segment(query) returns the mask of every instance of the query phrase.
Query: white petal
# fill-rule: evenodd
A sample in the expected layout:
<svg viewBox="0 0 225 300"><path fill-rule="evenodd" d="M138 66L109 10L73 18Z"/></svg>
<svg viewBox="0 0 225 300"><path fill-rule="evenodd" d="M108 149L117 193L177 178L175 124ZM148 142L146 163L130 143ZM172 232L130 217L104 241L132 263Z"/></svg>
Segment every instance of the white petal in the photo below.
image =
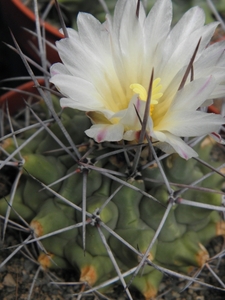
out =
<svg viewBox="0 0 225 300"><path fill-rule="evenodd" d="M216 87L212 93L209 98L212 99L221 98L223 97L224 99L225 91L225 85L218 85L220 86L216 86Z"/></svg>
<svg viewBox="0 0 225 300"><path fill-rule="evenodd" d="M177 136L185 137L198 136L204 135L213 131L217 131L220 127L225 121L220 115L213 114L209 114L204 112L198 111L193 112L187 111L174 111L169 114L165 120L164 118L160 127L154 128L154 130L158 130L162 131L166 130Z"/></svg>
<svg viewBox="0 0 225 300"><path fill-rule="evenodd" d="M132 26L133 22L133 21L137 19L136 15L137 1L138 0L128 0L130 1L124 0L119 0L121 1L117 1L115 8L113 20L113 31L116 37L120 36L121 32L121 27L123 27L123 30L129 30L129 26ZM145 19L145 14L142 2L140 4L139 14L138 18L140 23L143 24Z"/></svg>
<svg viewBox="0 0 225 300"><path fill-rule="evenodd" d="M197 78L202 77L209 74L213 72L216 66L225 67L225 41L222 41L209 46L202 52L200 57L198 57L198 59L194 64L194 77Z"/></svg>
<svg viewBox="0 0 225 300"><path fill-rule="evenodd" d="M169 32L171 24L172 18L172 4L170 0L158 0L152 8L149 13L145 21L144 25L144 29L146 45L146 49L151 51L151 55L154 50L156 45L162 40L166 37ZM151 30L148 29L151 28Z"/></svg>
<svg viewBox="0 0 225 300"><path fill-rule="evenodd" d="M123 139L127 141L132 141L136 140L137 136L136 133L138 132L135 130L129 130L125 132L123 136Z"/></svg>
<svg viewBox="0 0 225 300"><path fill-rule="evenodd" d="M189 20L190 23L185 24L182 23L183 28L180 29L179 27L173 29L168 37L164 42L161 47L162 51L163 62L160 62L160 67L156 69L159 74L164 74L159 77L161 77L164 89L169 85L172 79L183 67L188 65L196 47L201 37L200 45L197 54L197 58L209 42L216 27L218 23L215 23L202 27L199 25L203 23L203 20L198 24L197 20L193 25L193 20L202 14L202 9L198 8L193 9L193 17L190 12L192 11L192 8L188 14L187 13L187 17L192 17L194 18ZM204 73L200 75L204 77ZM185 31L185 33L182 32Z"/></svg>
<svg viewBox="0 0 225 300"><path fill-rule="evenodd" d="M215 79L211 76L208 78L201 78L197 80L195 80L186 85L185 86L184 88L177 92L177 94L169 110L169 111L176 110L180 110L184 111L187 110L191 110L195 111L196 109L202 105L212 92L215 89L216 83Z"/></svg>
<svg viewBox="0 0 225 300"><path fill-rule="evenodd" d="M198 155L192 148L185 143L182 139L171 134L167 132L154 132L154 138L161 142L156 146L158 147L165 152L169 154L174 153L172 152L177 152L182 158L186 159L186 160L191 158L192 157L197 157ZM168 143L171 147L167 147L169 146L167 145Z"/></svg>
<svg viewBox="0 0 225 300"><path fill-rule="evenodd" d="M79 39L79 36L77 31L71 28L67 28L67 31L70 39L76 40Z"/></svg>
<svg viewBox="0 0 225 300"><path fill-rule="evenodd" d="M215 87L216 83L212 77L208 78L202 78L191 82L185 85L181 90L176 93L174 89L176 87L178 76L172 82L171 87L168 87L168 91L166 91L158 105L157 104L153 113L154 122L154 126L159 130L159 128L164 128L164 121L168 124L167 117L170 113L170 112L174 110L179 111L184 111L188 110L189 111L193 110L194 111L204 103L211 93Z"/></svg>
<svg viewBox="0 0 225 300"><path fill-rule="evenodd" d="M114 15L113 28L112 27L113 32L111 33L113 40L113 49L115 57L114 64L118 74L121 74L120 79L124 86L129 86L133 82L140 82L141 79L145 74L143 69L144 65L140 64L139 57L143 57L144 50L143 43L144 45L143 24L145 17L142 4L141 2L140 6L139 17L137 18L136 14L137 0L130 0L128 1L118 1L119 5L117 5ZM122 11L118 10L122 8Z"/></svg>
<svg viewBox="0 0 225 300"><path fill-rule="evenodd" d="M200 57L202 56L202 52L205 51L206 47L208 47L211 40L215 31L219 24L219 22L214 22L209 24L208 24L203 27L196 30L196 34L197 32L201 38L201 40L198 51L196 56L196 60Z"/></svg>
<svg viewBox="0 0 225 300"><path fill-rule="evenodd" d="M50 67L50 73L52 77L59 74L71 75L71 74L65 66L61 63L56 63Z"/></svg>
<svg viewBox="0 0 225 300"><path fill-rule="evenodd" d="M95 52L91 49L84 45L79 39L75 39L67 38L63 39L56 43L59 53L61 59L65 66L69 71L69 72L75 76L78 76L93 82L96 77L104 78L105 65L112 65L110 56L110 53L106 47L105 51L105 55L99 56L99 52ZM99 46L100 49L100 43Z"/></svg>
<svg viewBox="0 0 225 300"><path fill-rule="evenodd" d="M87 81L83 80L84 79L74 77L69 75L65 75L63 74L61 75L57 75L53 76L50 80L50 82L54 83L56 87L58 87L62 94L70 98L69 102L66 104L70 104L73 107L78 109L78 107L83 107L82 111L83 110L87 110L85 111L97 109L104 108L101 102L99 101L97 92L96 91L94 86ZM63 98L62 102L64 106L65 104L65 98ZM74 101L74 103L71 102Z"/></svg>
<svg viewBox="0 0 225 300"><path fill-rule="evenodd" d="M118 0L113 17L108 16L103 24L89 14L80 13L78 17L78 32L68 28L69 37L57 42L57 48L63 64L56 64L51 69L51 80L65 96L61 100L61 106L68 106L93 113L89 113L95 123L86 133L99 142L104 141L134 140L141 129L146 103L133 94L129 86L135 83L141 84L147 91L149 85L150 75L154 67L154 78L161 78L162 90L163 94L148 120L146 129L152 138L160 142L159 147L163 147L166 152L176 151L186 159L197 155L180 137L201 135L216 131L224 121L221 117L197 111L198 107L208 104L213 97L224 96L225 86L225 42L206 48L209 42L217 23L204 26L205 19L203 10L196 7L189 10L171 31L170 29L172 9L170 0L157 0L151 12L146 16L141 2L139 16L135 16L138 0ZM200 37L201 41L193 66L193 73L189 75L183 88L179 92L178 89Z"/></svg>
<svg viewBox="0 0 225 300"><path fill-rule="evenodd" d="M104 61L105 56L107 56L107 47L109 47L109 41L108 37L109 35L107 31L105 29L103 24L102 24L95 18L90 14L84 13L79 13L77 21L78 29L80 40L83 45L88 52L90 52L94 53L97 60L98 60L100 64L101 62L102 57Z"/></svg>
<svg viewBox="0 0 225 300"><path fill-rule="evenodd" d="M132 131L136 132L140 130L142 126L141 123L143 121L146 104L146 102L144 101L139 100L139 99L136 94L131 100L127 109L119 112L112 117L117 117L121 118L120 122L125 128L129 128ZM152 126L152 120L149 116L147 123L146 130L149 131ZM129 133L128 135L128 133L124 135L127 136L131 133Z"/></svg>
<svg viewBox="0 0 225 300"><path fill-rule="evenodd" d="M154 67L156 74L159 68L158 66L162 63L162 59L164 54L163 48L158 45L163 42L169 33L171 24L172 16L172 4L170 0L158 0L150 11L145 21L144 26L144 57L145 71L143 72L147 78L148 83L143 80L144 84L149 85L150 73L153 67Z"/></svg>
<svg viewBox="0 0 225 300"><path fill-rule="evenodd" d="M94 125L89 129L84 132L89 136L99 143L101 142L108 141L118 141L122 140L123 136L124 127L120 124L113 125L97 124L98 125Z"/></svg>
<svg viewBox="0 0 225 300"><path fill-rule="evenodd" d="M193 7L185 13L182 17L174 27L171 32L171 43L173 43L175 48L184 40L188 38L192 32L193 32L199 28L203 27L205 22L205 17L204 12L201 8L197 7Z"/></svg>
<svg viewBox="0 0 225 300"><path fill-rule="evenodd" d="M159 68L157 72L163 75L160 76L162 81L163 87L165 90L173 78L183 67L188 65L199 41L205 30L201 28L199 31L196 31L190 34L190 35L187 39L183 40L175 47L171 47L171 54L167 49L167 45L170 44L165 42L165 44L161 46L164 50L163 55L163 63L161 63ZM202 76L204 76L203 73Z"/></svg>

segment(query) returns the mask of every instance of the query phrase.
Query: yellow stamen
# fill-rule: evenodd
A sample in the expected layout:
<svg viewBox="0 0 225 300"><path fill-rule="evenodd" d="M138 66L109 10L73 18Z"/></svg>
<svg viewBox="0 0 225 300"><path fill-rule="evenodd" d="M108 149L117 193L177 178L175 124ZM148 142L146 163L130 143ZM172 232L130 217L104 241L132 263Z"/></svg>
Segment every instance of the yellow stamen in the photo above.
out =
<svg viewBox="0 0 225 300"><path fill-rule="evenodd" d="M151 101L150 110L150 115L152 115L154 108L155 105L159 103L158 102L157 100L161 98L163 94L161 91L162 89L162 85L159 84L161 80L160 78L156 78L153 82L152 87ZM139 99L143 101L146 101L147 99L147 92L145 88L140 84L136 83L132 84L130 86L134 93L139 95Z"/></svg>
<svg viewBox="0 0 225 300"><path fill-rule="evenodd" d="M139 95L140 100L142 100L146 101L147 97L147 93L145 88L141 85L137 83L133 84L131 84L130 87L133 91L134 93Z"/></svg>

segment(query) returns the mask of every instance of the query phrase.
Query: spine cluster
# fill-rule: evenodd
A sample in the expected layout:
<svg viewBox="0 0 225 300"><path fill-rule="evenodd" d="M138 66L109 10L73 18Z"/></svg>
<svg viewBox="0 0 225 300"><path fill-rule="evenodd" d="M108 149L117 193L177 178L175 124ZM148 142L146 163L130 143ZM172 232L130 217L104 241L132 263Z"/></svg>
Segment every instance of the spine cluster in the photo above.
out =
<svg viewBox="0 0 225 300"><path fill-rule="evenodd" d="M136 288L149 300L156 295L163 273L153 265L188 274L195 268L201 268L209 258L209 254L205 247L212 238L225 234L225 223L218 212L209 207L209 209L193 206L196 202L220 207L224 202L220 192L224 187L224 178L197 160L185 161L175 154L168 156L161 161L165 174L174 193L171 199L158 164L144 161L148 160L145 146L139 166L139 172L131 176L124 156L129 156L131 162L135 152L135 147L125 148L121 144L121 151L115 151L112 144L103 144L99 147L88 140L83 132L90 126L86 116L80 112L68 111L62 115L62 122L83 158L78 161L59 146L56 137L71 151L68 142L57 123L49 124L51 135L44 129L22 149L23 166L18 168L18 172L22 172L11 208L9 204L10 194L0 200L0 214L4 215L10 211L10 218L19 221L23 218L29 223L35 237L39 239L40 251L38 261L44 269L73 268L78 271L80 281L93 287L117 276L115 265L112 261L106 246L110 248L121 273L125 272L137 266L154 238L165 214L169 203L173 200L173 205L147 257L149 264L144 266L140 273L132 279L132 286ZM221 159L213 156L217 148L210 138L206 138L196 146L200 158L221 172ZM8 138L2 143L3 153L14 154L16 147L13 138ZM19 147L39 129L27 130L17 141ZM193 205L182 204L182 199L192 200ZM198 188L191 183L199 180ZM128 282L132 278L131 274L124 279ZM19 156L15 153L14 158L19 160ZM208 190L213 188L214 192Z"/></svg>

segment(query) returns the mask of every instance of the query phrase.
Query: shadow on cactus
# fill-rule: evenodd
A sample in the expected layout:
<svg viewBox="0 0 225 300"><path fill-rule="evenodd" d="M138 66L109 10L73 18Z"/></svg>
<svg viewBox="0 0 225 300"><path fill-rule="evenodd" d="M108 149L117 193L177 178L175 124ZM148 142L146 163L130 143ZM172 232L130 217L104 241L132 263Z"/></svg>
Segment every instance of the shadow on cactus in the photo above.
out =
<svg viewBox="0 0 225 300"><path fill-rule="evenodd" d="M92 21L96 31L103 28L93 17L81 15L79 23L83 48L74 45L73 38L78 35L69 29L69 37L57 43L63 64L55 64L51 70L51 80L63 94L59 95L51 86L52 95L43 91L48 90L48 77L46 81L46 89L42 89L33 78L43 100L27 107L22 126L14 128L18 124L5 114L5 120L9 123L10 133L1 137L1 162L2 174L7 178L8 167L14 170L10 194L7 188L0 202L0 214L4 220L3 233L5 237L8 224L15 222L26 229L27 237L14 251L12 255L29 244L36 244L38 251L37 260L41 269L47 272L52 269L71 269L77 272L80 298L92 293L104 298L114 286L120 284L126 292L128 299L132 299L132 290L138 290L146 300L154 299L157 295L160 283L165 274L183 279L189 285L196 282L207 287L214 287L197 279L206 267L218 281L218 289L224 290L224 285L216 276L211 267L213 260L223 256L223 251L211 258L205 246L214 238L225 235L225 223L222 216L224 212L224 169L225 153L223 145L215 142L211 135L221 138L218 134L205 135L222 127L223 117L206 113L197 107L206 104L205 100L220 95L222 83L218 60L208 61L207 70L202 65L212 54L223 52L224 43L204 49L211 37L215 24L203 29L203 24L199 25L200 39L194 27L190 38L194 43L187 58L183 60L167 81L169 66L174 63L174 57L161 71L158 64L162 62L158 57L153 68L151 59L146 55L146 68L153 70L149 84L149 76L132 76L131 69L137 70L126 63L126 58L138 57L143 48L135 54L127 52L122 65L117 62L114 70L109 61L112 74L102 81L105 65L90 66L88 70L78 68L87 62L81 59L74 74L73 59L65 57L76 49L79 55L93 41L85 38L85 21L89 29ZM116 34L123 35L125 12L130 11L134 13L127 22L134 22L138 33L146 18L140 2L132 1L118 1L115 22L120 22L121 30L119 34L116 25L111 37L114 43L118 42ZM160 7L165 12L172 8L169 1L158 0L151 15L156 23ZM192 18L203 18L202 11L197 8L188 12L183 19L192 24ZM96 43L105 63L110 53L103 51L103 45ZM131 45L124 42L118 50L120 60L123 55L122 46L129 49ZM164 45L163 39L151 46L158 49ZM86 51L85 56L98 57L97 52ZM112 24L109 17L104 25L109 29ZM169 43L169 31L164 39ZM116 99L122 100L122 110ZM181 110L187 107L185 100L189 101L189 109ZM123 80L119 77L126 73L127 77ZM61 97L62 110L57 96ZM171 36L176 37L176 28ZM120 14L121 5L125 10ZM150 18L145 21L152 25ZM107 103L108 97L114 102ZM121 85L129 82L125 88ZM7 258L0 266L7 263ZM177 52L182 50L177 46Z"/></svg>

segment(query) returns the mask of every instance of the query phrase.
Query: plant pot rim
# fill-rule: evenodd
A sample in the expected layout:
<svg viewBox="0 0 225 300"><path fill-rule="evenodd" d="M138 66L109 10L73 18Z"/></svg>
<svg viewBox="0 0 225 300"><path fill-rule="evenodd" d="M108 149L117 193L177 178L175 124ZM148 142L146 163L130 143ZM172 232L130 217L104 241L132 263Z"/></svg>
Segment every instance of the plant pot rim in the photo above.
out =
<svg viewBox="0 0 225 300"><path fill-rule="evenodd" d="M15 114L20 108L25 107L25 102L23 102L32 96L28 93L34 94L33 95L38 97L39 93L33 81L28 81L11 90L10 90L4 94L0 97L0 107L1 107L7 102L8 102L8 106L9 108L10 114ZM44 79L38 79L38 83L41 85L44 85Z"/></svg>

